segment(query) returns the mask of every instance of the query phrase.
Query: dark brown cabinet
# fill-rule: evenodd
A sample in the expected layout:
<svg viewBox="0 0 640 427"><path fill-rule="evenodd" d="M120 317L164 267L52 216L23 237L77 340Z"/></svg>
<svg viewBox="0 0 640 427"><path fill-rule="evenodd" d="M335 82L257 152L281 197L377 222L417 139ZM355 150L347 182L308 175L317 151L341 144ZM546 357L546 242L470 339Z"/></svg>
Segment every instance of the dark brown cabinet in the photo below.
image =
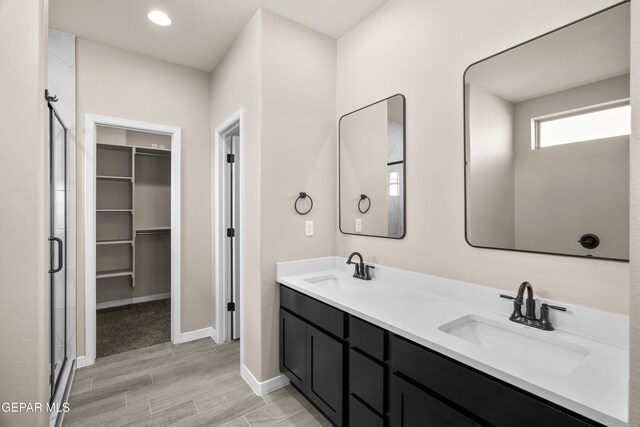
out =
<svg viewBox="0 0 640 427"><path fill-rule="evenodd" d="M310 298L289 289L283 288L280 313L280 370L290 379L291 383L311 401L334 425L344 426L345 393L345 342L339 338L344 335L343 326L343 313ZM333 331L337 336L322 328L322 326ZM288 310L292 308L298 310L293 313Z"/></svg>
<svg viewBox="0 0 640 427"><path fill-rule="evenodd" d="M580 427L600 425L559 407L490 376L398 336L393 336L391 340L391 359L392 371L395 376L401 376L420 386L434 396L438 396L441 402L449 402L462 409L479 423L501 427L509 427L516 425L523 427ZM392 402L396 397L397 391L392 388Z"/></svg>
<svg viewBox="0 0 640 427"><path fill-rule="evenodd" d="M474 427L488 425L499 427L523 426L570 427L599 426L600 424L432 350L422 346L289 288L281 285L280 332L280 370L290 379L292 384L336 426L365 427L420 427L424 426L445 427Z"/></svg>

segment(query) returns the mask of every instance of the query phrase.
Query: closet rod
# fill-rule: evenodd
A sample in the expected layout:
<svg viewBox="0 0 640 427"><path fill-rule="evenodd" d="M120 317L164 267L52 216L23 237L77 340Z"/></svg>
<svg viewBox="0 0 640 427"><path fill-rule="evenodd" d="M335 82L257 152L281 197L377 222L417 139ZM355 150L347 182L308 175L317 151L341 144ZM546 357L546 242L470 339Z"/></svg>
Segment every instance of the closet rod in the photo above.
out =
<svg viewBox="0 0 640 427"><path fill-rule="evenodd" d="M136 151L136 155L156 156L163 157L171 157L171 154L162 154L152 153L140 152Z"/></svg>
<svg viewBox="0 0 640 427"><path fill-rule="evenodd" d="M136 231L136 234L138 235L142 235L161 234L168 233L172 230L160 230L156 231Z"/></svg>

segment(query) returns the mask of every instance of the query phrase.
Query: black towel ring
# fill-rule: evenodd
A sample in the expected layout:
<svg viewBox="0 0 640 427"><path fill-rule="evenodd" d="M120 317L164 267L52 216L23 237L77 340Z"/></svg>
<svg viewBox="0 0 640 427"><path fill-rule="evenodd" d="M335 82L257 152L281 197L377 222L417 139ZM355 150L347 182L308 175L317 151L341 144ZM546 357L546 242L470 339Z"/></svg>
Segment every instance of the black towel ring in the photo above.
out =
<svg viewBox="0 0 640 427"><path fill-rule="evenodd" d="M367 195L363 194L361 194L360 197L360 199L358 203L358 210L363 214L368 212L371 206L371 200ZM363 210L361 204L364 200L368 200L368 202L367 206L365 210Z"/></svg>
<svg viewBox="0 0 640 427"><path fill-rule="evenodd" d="M309 213L312 210L313 206L313 202L312 198L308 194L304 192L300 192L299 195L294 204L294 207L297 213L301 215L305 215ZM298 201L302 199L306 199L307 198L311 201L311 205L309 208L306 212L302 212L298 209L297 205Z"/></svg>

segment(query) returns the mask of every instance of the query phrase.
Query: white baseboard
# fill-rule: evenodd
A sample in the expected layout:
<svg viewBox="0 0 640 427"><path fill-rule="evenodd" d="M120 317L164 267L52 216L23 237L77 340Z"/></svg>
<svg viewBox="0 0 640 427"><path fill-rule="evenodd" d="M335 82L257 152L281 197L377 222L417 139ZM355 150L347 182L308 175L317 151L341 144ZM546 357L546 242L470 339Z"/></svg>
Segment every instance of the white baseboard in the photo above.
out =
<svg viewBox="0 0 640 427"><path fill-rule="evenodd" d="M203 338L207 337L211 337L217 344L218 342L217 338L218 336L216 331L212 327L208 327L197 330L182 333L180 337L180 342L182 343L192 341Z"/></svg>
<svg viewBox="0 0 640 427"><path fill-rule="evenodd" d="M171 293L163 293L165 294L160 294L144 296L112 301L102 302L96 304L96 309L101 309L127 305L160 300L167 299L171 299Z"/></svg>
<svg viewBox="0 0 640 427"><path fill-rule="evenodd" d="M76 368L82 368L86 366L86 360L85 356L81 356L76 358Z"/></svg>
<svg viewBox="0 0 640 427"><path fill-rule="evenodd" d="M290 382L288 378L283 374L280 375L262 382L259 382L245 365L242 365L241 370L241 376L258 396L263 396L283 387L287 386Z"/></svg>

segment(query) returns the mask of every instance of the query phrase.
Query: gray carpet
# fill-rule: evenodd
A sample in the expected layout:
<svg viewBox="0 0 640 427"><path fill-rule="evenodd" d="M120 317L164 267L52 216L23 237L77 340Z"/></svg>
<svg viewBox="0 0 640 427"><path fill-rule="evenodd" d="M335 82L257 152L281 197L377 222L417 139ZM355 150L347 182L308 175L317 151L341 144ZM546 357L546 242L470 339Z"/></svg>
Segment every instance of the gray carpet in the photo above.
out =
<svg viewBox="0 0 640 427"><path fill-rule="evenodd" d="M161 300L97 310L96 357L102 357L170 341L170 299Z"/></svg>

